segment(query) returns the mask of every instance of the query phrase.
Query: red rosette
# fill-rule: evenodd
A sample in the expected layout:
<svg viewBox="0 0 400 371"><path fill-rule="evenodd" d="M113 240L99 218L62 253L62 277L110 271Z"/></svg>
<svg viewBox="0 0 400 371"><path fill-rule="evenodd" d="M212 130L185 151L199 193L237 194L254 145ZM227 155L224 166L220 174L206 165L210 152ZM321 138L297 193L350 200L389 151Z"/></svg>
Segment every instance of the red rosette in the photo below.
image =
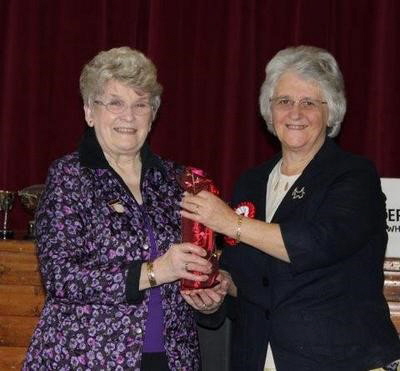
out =
<svg viewBox="0 0 400 371"><path fill-rule="evenodd" d="M253 203L249 201L245 201L241 202L236 206L235 211L238 215L243 215L244 217L253 218L255 217L255 213L256 211L255 207ZM237 244L237 243L236 239L229 237L225 236L224 240L227 245L233 246Z"/></svg>
<svg viewBox="0 0 400 371"><path fill-rule="evenodd" d="M217 283L216 279L218 272L218 260L215 245L215 238L214 233L211 229L206 227L202 224L182 217L182 242L190 242L201 247L207 251L206 259L210 261L212 265L212 270L207 281L202 282L183 279L181 281L181 288L185 290L214 287ZM206 190L214 194L218 195L219 191L203 170L192 167L186 167L184 171L177 178L179 183L184 190L193 194L196 194L203 190ZM202 275L202 273L196 272L192 272L195 274Z"/></svg>

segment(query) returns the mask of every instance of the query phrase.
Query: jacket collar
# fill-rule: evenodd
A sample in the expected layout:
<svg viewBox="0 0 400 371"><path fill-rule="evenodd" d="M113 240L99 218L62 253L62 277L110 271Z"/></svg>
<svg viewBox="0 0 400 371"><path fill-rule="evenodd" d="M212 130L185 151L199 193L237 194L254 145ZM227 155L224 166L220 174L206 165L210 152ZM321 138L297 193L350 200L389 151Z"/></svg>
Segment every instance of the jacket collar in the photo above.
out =
<svg viewBox="0 0 400 371"><path fill-rule="evenodd" d="M335 143L333 139L326 137L325 141L319 150L314 157L306 167L303 172L300 178L305 177L309 178L313 178L316 174L324 169L320 164L330 160L329 159L333 156L334 157L338 155L342 151L339 146ZM282 152L279 152L269 161L265 164L266 170L270 173L278 161L282 159Z"/></svg>
<svg viewBox="0 0 400 371"><path fill-rule="evenodd" d="M321 180L318 174L324 171L329 171L330 164L334 163L342 151L331 138L326 138L325 142L315 156L306 167L303 172L289 190L282 201L275 213L272 222L280 220L286 216L291 214L292 210L305 202L314 188L316 184L319 184Z"/></svg>
<svg viewBox="0 0 400 371"><path fill-rule="evenodd" d="M94 128L90 127L86 127L84 134L78 147L79 159L82 166L93 169L110 169L110 166L96 137ZM142 162L142 175L150 168L157 168L166 176L166 170L162 163L161 159L152 152L149 146L146 142L141 149L140 153Z"/></svg>
<svg viewBox="0 0 400 371"><path fill-rule="evenodd" d="M301 204L305 199L304 197L298 198L302 193L300 192L303 187L307 185L306 189L316 181L318 181L317 174L325 168L320 164L330 160L327 160L332 156L337 153L339 147L338 147L333 140L327 137L319 150L300 176L293 185L284 198L275 213L272 221L284 211L286 210L288 206ZM269 175L275 166L282 158L282 151L276 154L268 161L257 168L257 175L255 179L252 196L258 205L265 205L266 201L267 186L268 182L265 178L265 174ZM265 207L258 207L256 213L256 218L260 220L265 220ZM295 192L296 198L296 202L287 202L292 200L293 192Z"/></svg>

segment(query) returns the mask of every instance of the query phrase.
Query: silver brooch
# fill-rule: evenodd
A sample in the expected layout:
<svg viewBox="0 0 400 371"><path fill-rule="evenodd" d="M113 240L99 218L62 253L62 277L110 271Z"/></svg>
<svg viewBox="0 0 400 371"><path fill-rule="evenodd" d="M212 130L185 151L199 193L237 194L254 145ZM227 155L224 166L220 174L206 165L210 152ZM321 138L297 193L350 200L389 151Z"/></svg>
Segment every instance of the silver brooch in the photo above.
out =
<svg viewBox="0 0 400 371"><path fill-rule="evenodd" d="M292 199L302 199L305 195L305 188L304 186L299 190L297 187L293 190L292 195Z"/></svg>

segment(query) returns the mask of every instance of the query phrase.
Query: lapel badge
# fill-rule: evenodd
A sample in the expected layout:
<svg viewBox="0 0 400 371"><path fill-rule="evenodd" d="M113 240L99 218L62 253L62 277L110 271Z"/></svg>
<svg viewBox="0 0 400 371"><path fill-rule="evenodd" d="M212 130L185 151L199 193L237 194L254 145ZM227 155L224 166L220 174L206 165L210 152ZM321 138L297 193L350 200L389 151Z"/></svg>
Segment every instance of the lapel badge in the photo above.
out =
<svg viewBox="0 0 400 371"><path fill-rule="evenodd" d="M108 206L116 212L119 213L124 213L125 211L125 209L122 203L117 199L113 200L108 202Z"/></svg>
<svg viewBox="0 0 400 371"><path fill-rule="evenodd" d="M300 189L298 189L298 187L295 188L292 193L292 199L302 199L305 195L305 188L304 186Z"/></svg>

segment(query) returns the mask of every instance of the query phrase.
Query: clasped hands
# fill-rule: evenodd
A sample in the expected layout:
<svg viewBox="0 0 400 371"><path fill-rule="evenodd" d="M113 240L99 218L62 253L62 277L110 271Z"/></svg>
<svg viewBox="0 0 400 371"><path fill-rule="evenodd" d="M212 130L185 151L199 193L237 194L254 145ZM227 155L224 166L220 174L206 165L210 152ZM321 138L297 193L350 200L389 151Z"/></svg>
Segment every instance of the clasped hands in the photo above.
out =
<svg viewBox="0 0 400 371"><path fill-rule="evenodd" d="M192 306L195 309L205 314L210 314L218 310L230 288L230 285L232 281L229 273L220 269L217 278L218 284L211 288L198 289L186 290L181 290L181 294L188 304Z"/></svg>
<svg viewBox="0 0 400 371"><path fill-rule="evenodd" d="M182 208L181 215L184 217L203 224L217 232L228 234L228 229L236 223L237 215L224 201L210 192L206 191L202 191L195 195L185 192L184 197L180 204ZM207 314L213 313L219 308L228 292L231 294L236 292L236 288L228 272L220 270L216 279L219 283L213 288L185 290L181 290L181 293L184 298L192 307L201 312Z"/></svg>
<svg viewBox="0 0 400 371"><path fill-rule="evenodd" d="M155 277L158 285L182 279L198 281L206 281L212 270L212 265L210 261L206 259L207 252L202 248L191 243L181 243L177 244L172 244L165 254L153 261ZM216 310L221 304L228 290L229 282L220 271L216 279L219 283L214 287L209 289L187 290L181 291L183 297L192 307L205 313L210 313Z"/></svg>

